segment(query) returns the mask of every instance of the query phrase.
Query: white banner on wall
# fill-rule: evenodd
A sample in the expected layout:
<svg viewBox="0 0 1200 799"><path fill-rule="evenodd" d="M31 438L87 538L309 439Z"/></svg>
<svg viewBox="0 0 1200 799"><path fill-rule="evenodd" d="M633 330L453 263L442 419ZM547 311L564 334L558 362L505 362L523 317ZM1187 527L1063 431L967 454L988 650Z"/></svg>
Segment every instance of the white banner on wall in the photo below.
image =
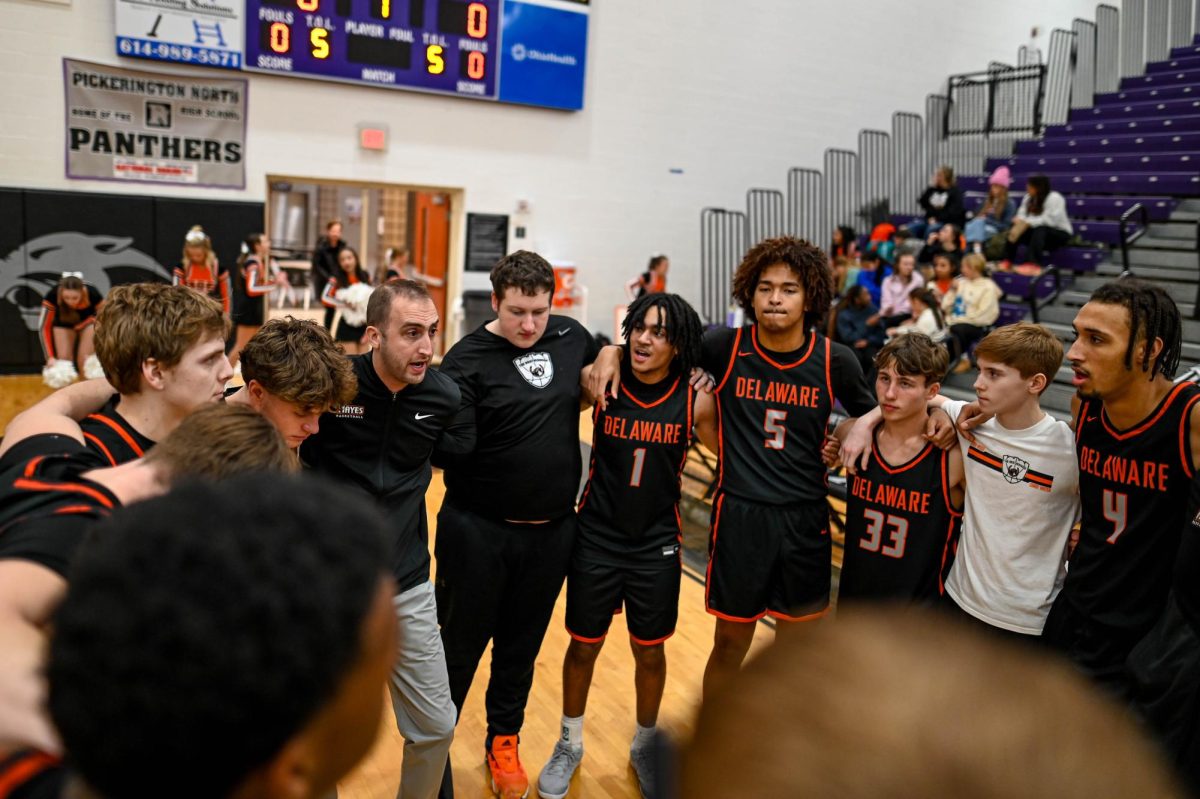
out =
<svg viewBox="0 0 1200 799"><path fill-rule="evenodd" d="M64 58L64 76L66 131L66 173L69 178L189 184L199 186L241 188L245 186L244 155L246 127L247 79L206 79L131 70Z"/></svg>
<svg viewBox="0 0 1200 799"><path fill-rule="evenodd" d="M233 69L242 67L245 0L116 0L116 47L117 55Z"/></svg>

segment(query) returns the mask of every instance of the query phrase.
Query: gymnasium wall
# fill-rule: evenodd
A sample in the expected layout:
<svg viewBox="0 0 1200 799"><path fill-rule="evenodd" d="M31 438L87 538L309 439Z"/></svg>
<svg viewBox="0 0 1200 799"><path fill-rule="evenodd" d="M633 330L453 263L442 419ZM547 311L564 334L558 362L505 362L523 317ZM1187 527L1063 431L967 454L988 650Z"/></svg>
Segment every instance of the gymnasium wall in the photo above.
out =
<svg viewBox="0 0 1200 799"><path fill-rule="evenodd" d="M1002 2L856 0L834 3L739 0L726 2L599 0L592 7L584 112L568 113L245 73L250 80L246 191L153 187L155 196L264 201L267 173L463 188L467 211L512 214L519 199L530 202L529 230L533 246L549 257L578 263L580 281L590 288L589 320L593 329L611 329L612 307L623 300L623 285L656 250L672 256L671 288L698 301L698 211L705 205L739 207L749 186L780 187L791 166L820 166L824 147L853 147L859 128L889 128L892 111L922 111L926 94L939 89L948 74L984 69L992 59L1011 63L1033 24L1041 27L1043 51L1051 28L1094 17L1095 0L1006 0ZM144 193L143 187L68 180L64 175L62 56L163 72L187 71L114 55L111 0L14 0L0 5L4 43L0 59L0 185L73 191ZM381 121L390 127L389 151L382 154L357 149L356 123Z"/></svg>

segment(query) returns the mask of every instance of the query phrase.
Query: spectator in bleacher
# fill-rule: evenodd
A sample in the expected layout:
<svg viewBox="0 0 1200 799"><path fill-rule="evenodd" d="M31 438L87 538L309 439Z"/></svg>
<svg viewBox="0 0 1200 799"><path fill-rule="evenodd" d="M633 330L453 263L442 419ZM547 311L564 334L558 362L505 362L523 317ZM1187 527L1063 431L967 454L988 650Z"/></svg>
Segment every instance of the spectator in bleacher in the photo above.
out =
<svg viewBox="0 0 1200 799"><path fill-rule="evenodd" d="M888 337L894 337L912 332L924 333L937 343L943 343L949 334L945 319L940 308L938 298L932 290L926 287L919 287L912 290L909 295L912 312L911 318L898 326L887 329Z"/></svg>
<svg viewBox="0 0 1200 799"><path fill-rule="evenodd" d="M939 228L936 232L929 235L927 242L918 255L917 259L921 263L931 263L935 254L942 252L950 253L961 260L962 254L962 242L959 228L953 224L948 224Z"/></svg>
<svg viewBox="0 0 1200 799"><path fill-rule="evenodd" d="M853 285L860 285L867 289L872 303L878 307L881 301L882 283L892 272L891 267L884 263L878 253L868 251L860 255L858 274Z"/></svg>
<svg viewBox="0 0 1200 799"><path fill-rule="evenodd" d="M859 252L857 244L857 235L854 229L848 226L838 226L833 230L831 243L828 254L832 261L839 257L844 257L853 261L859 257Z"/></svg>
<svg viewBox="0 0 1200 799"><path fill-rule="evenodd" d="M984 252L984 246L990 239L1008 230L1016 212L1016 207L1009 195L1011 180L1009 167L1002 165L995 170L989 178L989 190L974 217L965 225L965 236L969 250L978 253ZM999 257L998 253L994 259Z"/></svg>
<svg viewBox="0 0 1200 799"><path fill-rule="evenodd" d="M312 287L318 298L323 296L327 282L339 272L338 259L341 250L348 245L342 237L342 222L334 218L326 224L326 234L319 238L313 252L311 264ZM336 309L326 305L324 324L327 329L331 329Z"/></svg>
<svg viewBox="0 0 1200 799"><path fill-rule="evenodd" d="M653 254L649 261L647 270L629 281L625 286L627 297L630 302L648 293L664 293L666 289L669 266L669 260L667 256L662 254Z"/></svg>
<svg viewBox="0 0 1200 799"><path fill-rule="evenodd" d="M959 373L968 371L972 366L970 348L986 335L1000 315L999 300L1002 292L998 285L988 276L986 261L981 254L969 254L963 259L961 267L962 274L954 283L951 290L942 300L942 306L950 332L952 358L957 356L959 360L953 371Z"/></svg>
<svg viewBox="0 0 1200 799"><path fill-rule="evenodd" d="M941 252L934 256L930 281L930 286L936 294L939 301L950 293L954 280L959 276L959 260L953 253Z"/></svg>
<svg viewBox="0 0 1200 799"><path fill-rule="evenodd" d="M1028 247L1027 261L1040 267L1045 266L1048 253L1067 244L1073 234L1073 226L1068 216L1065 199L1062 194L1051 189L1049 180L1044 174L1029 177L1026 193L1008 234L1008 243L1002 268L1007 268L1016 257L1017 249L1022 243Z"/></svg>
<svg viewBox="0 0 1200 799"><path fill-rule="evenodd" d="M915 258L909 254L904 254L897 259L894 273L884 278L882 283L880 304L883 326L889 328L898 325L911 317L914 313L909 300L911 291L924 286L924 278L915 268Z"/></svg>
<svg viewBox="0 0 1200 799"><path fill-rule="evenodd" d="M924 218L916 218L908 224L909 233L918 238L923 238L947 224L952 224L961 228L966 222L966 212L961 189L957 187L953 169L947 165L942 165L934 171L930 184L918 200Z"/></svg>
<svg viewBox="0 0 1200 799"><path fill-rule="evenodd" d="M835 297L841 298L847 288L856 284L860 268L858 262L840 255L833 261L833 270Z"/></svg>
<svg viewBox="0 0 1200 799"><path fill-rule="evenodd" d="M865 286L858 284L850 288L835 310L835 320L837 339L852 349L869 381L873 379L874 371L874 357L884 342L885 332L880 322L879 310L871 301L870 296Z"/></svg>

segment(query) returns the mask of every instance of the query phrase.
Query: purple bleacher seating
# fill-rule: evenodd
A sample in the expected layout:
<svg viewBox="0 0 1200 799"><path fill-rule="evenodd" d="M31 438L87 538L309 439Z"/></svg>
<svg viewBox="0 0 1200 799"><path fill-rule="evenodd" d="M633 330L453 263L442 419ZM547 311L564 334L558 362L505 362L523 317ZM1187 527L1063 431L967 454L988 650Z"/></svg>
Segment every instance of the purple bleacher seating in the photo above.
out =
<svg viewBox="0 0 1200 799"><path fill-rule="evenodd" d="M1155 194L1200 194L1200 172L1123 172L1115 174L1093 173L1045 172L1054 190L1064 193L1133 194L1141 192ZM961 176L957 182L965 190L986 191L987 176ZM1014 185L1023 185L1031 174L1037 174L1036 169L1026 173L1015 173L1012 177Z"/></svg>
<svg viewBox="0 0 1200 799"><path fill-rule="evenodd" d="M1059 172L1089 172L1110 173L1124 171L1151 172L1163 172L1200 170L1200 151L1192 153L1182 152L1089 155L1077 154L1066 155L1028 154L1004 158L992 158L987 160L985 168L989 173L1002 165L1006 165L1014 172L1028 173L1032 171Z"/></svg>
<svg viewBox="0 0 1200 799"><path fill-rule="evenodd" d="M1075 109L1070 112L1070 122L1077 122L1103 119L1118 120L1125 118L1139 118L1172 115L1187 115L1200 113L1200 98L1180 98L1098 105L1091 108Z"/></svg>
<svg viewBox="0 0 1200 799"><path fill-rule="evenodd" d="M1049 263L1057 267L1062 271L1080 272L1094 272L1107 253L1105 250L1083 247L1063 247L1051 252L1048 257Z"/></svg>
<svg viewBox="0 0 1200 799"><path fill-rule="evenodd" d="M1192 54L1191 55L1175 58L1163 61L1158 61L1147 64L1146 69L1147 74L1185 70L1193 70L1200 69L1200 55Z"/></svg>
<svg viewBox="0 0 1200 799"><path fill-rule="evenodd" d="M1025 304L1006 302L999 302L1000 313L993 327L998 328L1018 323L1025 320L1029 312L1029 307Z"/></svg>
<svg viewBox="0 0 1200 799"><path fill-rule="evenodd" d="M1146 208L1150 219L1154 221L1164 221L1168 219L1176 206L1176 201L1166 197L1078 197L1066 196L1068 213L1073 219L1086 217L1118 219L1127 210L1135 204L1140 203Z"/></svg>
<svg viewBox="0 0 1200 799"><path fill-rule="evenodd" d="M1161 133L1177 131L1200 131L1200 114L1167 118L1143 117L1127 119L1074 122L1063 125L1051 125L1046 127L1044 134L1046 138L1061 136L1086 135L1116 135L1132 133Z"/></svg>
<svg viewBox="0 0 1200 799"><path fill-rule="evenodd" d="M1075 234L1083 241L1097 242L1112 245L1120 245L1120 223L1113 221L1080 221L1076 220L1073 224ZM1132 225L1128 230L1133 231L1139 229L1139 225Z"/></svg>
<svg viewBox="0 0 1200 799"><path fill-rule="evenodd" d="M1172 48L1169 54L1170 58L1179 58L1200 55L1200 45L1194 44Z"/></svg>
<svg viewBox="0 0 1200 799"><path fill-rule="evenodd" d="M1139 76L1123 78L1119 86L1120 90L1143 88L1149 86L1161 86L1177 84L1193 84L1200 83L1200 69L1194 69L1163 72L1154 72Z"/></svg>
<svg viewBox="0 0 1200 799"><path fill-rule="evenodd" d="M1110 152L1140 152L1193 151L1200 150L1200 132L1182 131L1173 133L1131 134L1127 133L1107 135L1101 134L1066 136L1017 142L1015 148L1016 154L1102 154Z"/></svg>
<svg viewBox="0 0 1200 799"><path fill-rule="evenodd" d="M1116 103L1139 102L1146 102L1156 100L1169 100L1200 96L1200 86L1192 84L1179 84L1177 85L1149 86L1141 88L1134 88L1117 92L1097 94L1093 98L1096 105L1106 105Z"/></svg>

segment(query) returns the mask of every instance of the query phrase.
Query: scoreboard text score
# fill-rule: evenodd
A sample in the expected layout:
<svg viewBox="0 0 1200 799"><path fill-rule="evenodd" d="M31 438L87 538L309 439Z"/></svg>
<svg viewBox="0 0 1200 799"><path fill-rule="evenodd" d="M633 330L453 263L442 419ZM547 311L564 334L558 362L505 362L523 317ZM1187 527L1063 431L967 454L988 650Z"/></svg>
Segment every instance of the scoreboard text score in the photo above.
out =
<svg viewBox="0 0 1200 799"><path fill-rule="evenodd" d="M246 68L448 93L494 99L496 95L496 55L500 22L499 0L247 0Z"/></svg>

